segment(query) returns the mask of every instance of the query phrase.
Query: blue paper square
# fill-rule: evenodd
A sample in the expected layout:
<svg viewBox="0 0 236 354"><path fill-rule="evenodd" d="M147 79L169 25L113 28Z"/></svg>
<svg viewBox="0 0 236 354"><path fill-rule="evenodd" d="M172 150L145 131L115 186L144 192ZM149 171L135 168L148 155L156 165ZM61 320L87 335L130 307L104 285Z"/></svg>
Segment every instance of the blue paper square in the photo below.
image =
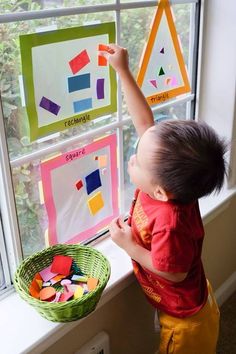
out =
<svg viewBox="0 0 236 354"><path fill-rule="evenodd" d="M85 177L87 193L88 195L98 188L102 185L101 182L100 176L99 169L96 170L87 176Z"/></svg>
<svg viewBox="0 0 236 354"><path fill-rule="evenodd" d="M88 73L86 74L84 74L71 77L68 78L68 89L69 93L76 91L85 89L90 88L90 74Z"/></svg>
<svg viewBox="0 0 236 354"><path fill-rule="evenodd" d="M92 98L86 98L88 99L84 99L77 101L73 102L74 112L76 113L87 110L92 108Z"/></svg>

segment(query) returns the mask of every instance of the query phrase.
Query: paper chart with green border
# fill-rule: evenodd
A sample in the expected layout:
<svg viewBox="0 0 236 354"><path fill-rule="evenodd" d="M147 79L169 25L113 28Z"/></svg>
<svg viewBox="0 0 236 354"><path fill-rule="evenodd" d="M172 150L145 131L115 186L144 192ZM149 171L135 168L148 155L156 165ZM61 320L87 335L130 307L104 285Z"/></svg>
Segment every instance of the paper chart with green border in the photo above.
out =
<svg viewBox="0 0 236 354"><path fill-rule="evenodd" d="M25 98L30 130L30 140L33 141L51 134L83 124L101 116L116 112L117 108L117 86L115 73L103 57L99 56L99 45L104 44L115 43L115 22L105 23L30 34L20 36L20 44Z"/></svg>

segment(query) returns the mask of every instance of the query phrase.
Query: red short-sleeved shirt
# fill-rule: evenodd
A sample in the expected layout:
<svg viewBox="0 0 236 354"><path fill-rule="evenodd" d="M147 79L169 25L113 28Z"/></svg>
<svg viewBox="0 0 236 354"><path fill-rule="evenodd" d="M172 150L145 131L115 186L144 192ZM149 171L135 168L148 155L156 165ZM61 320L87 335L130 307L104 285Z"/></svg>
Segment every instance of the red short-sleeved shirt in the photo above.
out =
<svg viewBox="0 0 236 354"><path fill-rule="evenodd" d="M186 278L180 282L172 282L161 277L142 267L135 261L133 261L134 272L148 299L156 308L170 315L177 317L185 317L190 316L199 311L205 304L207 297L207 285L201 258L202 245L204 234L202 222L197 202L186 205L176 203L172 201L165 202L157 201L137 189L131 210L129 222L131 226L133 235L137 243L151 251L152 260L155 268L160 271L173 273L184 272L188 273Z"/></svg>

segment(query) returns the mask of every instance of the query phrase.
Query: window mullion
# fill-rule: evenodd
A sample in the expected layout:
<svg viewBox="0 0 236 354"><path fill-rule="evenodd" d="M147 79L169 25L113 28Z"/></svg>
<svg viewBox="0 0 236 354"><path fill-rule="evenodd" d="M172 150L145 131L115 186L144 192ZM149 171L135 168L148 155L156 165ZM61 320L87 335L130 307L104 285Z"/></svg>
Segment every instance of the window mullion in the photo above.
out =
<svg viewBox="0 0 236 354"><path fill-rule="evenodd" d="M0 257L3 269L3 271L5 282L5 286L8 287L11 285L11 278L9 270L8 260L7 256L5 243L4 240L1 216L0 219Z"/></svg>
<svg viewBox="0 0 236 354"><path fill-rule="evenodd" d="M190 21L189 40L189 48L188 63L188 67L189 79L191 87L193 87L192 82L193 84L193 66L194 46L194 33L196 29L195 22L195 6L196 5L192 4L190 12ZM186 117L187 119L191 119L191 108L192 102L188 102L187 104L186 111Z"/></svg>
<svg viewBox="0 0 236 354"><path fill-rule="evenodd" d="M18 223L17 214L14 196L14 192L10 167L9 157L7 147L6 137L4 127L3 113L2 109L1 100L0 101L0 162L1 166L0 171L0 207L2 215L2 223L4 230L5 241L7 250L9 256L9 260L11 275L15 271L16 267L22 259L22 251Z"/></svg>
<svg viewBox="0 0 236 354"><path fill-rule="evenodd" d="M76 144L85 139L95 137L100 134L105 134L107 131L120 128L127 124L131 124L131 118L129 117L106 125L91 131L85 133L78 136L77 135L52 145L43 148L25 155L12 159L10 163L12 168L14 167L21 166L22 164L31 162L31 161L43 158L47 155L60 151L65 148ZM154 113L160 110L186 102L194 100L195 96L194 94L189 94L185 96L177 98L167 102L159 105L152 109ZM119 113L119 107L122 103L120 84L118 80L118 115L121 114L122 117L122 106L121 105L120 111L121 113Z"/></svg>
<svg viewBox="0 0 236 354"><path fill-rule="evenodd" d="M121 210L123 213L124 208L124 163L123 136L123 124L119 126L118 131L118 150L119 152L117 158L118 156L118 168L119 188L119 194L120 212ZM117 37L116 40L118 44L120 44L121 38L120 39L121 23L121 22L120 0L116 0L117 7L116 14L116 23L117 29L116 33ZM118 77L118 98L117 96L118 103L118 107L117 116L118 122L122 122L122 91L120 79Z"/></svg>
<svg viewBox="0 0 236 354"><path fill-rule="evenodd" d="M199 62L198 64L199 43L203 43L200 37L200 29L202 18L201 13L203 13L203 4L200 0L197 4L191 6L194 7L194 11L192 14L192 23L190 23L191 29L193 31L192 46L192 59L191 82L190 82L192 89L192 93L193 91L196 96L197 94L197 87L199 79L198 67L200 67ZM192 118L196 117L197 112L196 111L196 97L195 99L191 106L190 117Z"/></svg>
<svg viewBox="0 0 236 354"><path fill-rule="evenodd" d="M0 23L5 23L21 21L25 21L45 18L56 17L70 16L82 14L91 13L110 11L115 11L119 9L127 10L128 9L142 8L147 6L154 7L158 4L156 0L151 0L149 1L140 1L127 3L123 2L116 2L116 4L111 4L97 5L70 7L51 9L31 11L27 11L14 13L0 14ZM197 3L201 0L170 0L170 5L183 4Z"/></svg>

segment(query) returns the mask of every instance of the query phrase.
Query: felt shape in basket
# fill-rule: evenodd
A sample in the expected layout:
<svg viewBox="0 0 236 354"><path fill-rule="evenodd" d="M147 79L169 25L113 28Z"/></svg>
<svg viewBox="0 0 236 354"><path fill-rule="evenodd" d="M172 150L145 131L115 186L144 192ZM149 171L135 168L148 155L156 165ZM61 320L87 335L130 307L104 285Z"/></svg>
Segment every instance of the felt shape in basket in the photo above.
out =
<svg viewBox="0 0 236 354"><path fill-rule="evenodd" d="M107 259L102 253L91 247L78 244L76 245L59 244L47 248L25 259L20 265L15 273L14 284L16 290L22 298L32 306L44 317L49 320L57 322L67 322L76 320L86 316L90 313L95 310L104 289L110 277L110 265ZM40 295L41 289L45 289Z"/></svg>

